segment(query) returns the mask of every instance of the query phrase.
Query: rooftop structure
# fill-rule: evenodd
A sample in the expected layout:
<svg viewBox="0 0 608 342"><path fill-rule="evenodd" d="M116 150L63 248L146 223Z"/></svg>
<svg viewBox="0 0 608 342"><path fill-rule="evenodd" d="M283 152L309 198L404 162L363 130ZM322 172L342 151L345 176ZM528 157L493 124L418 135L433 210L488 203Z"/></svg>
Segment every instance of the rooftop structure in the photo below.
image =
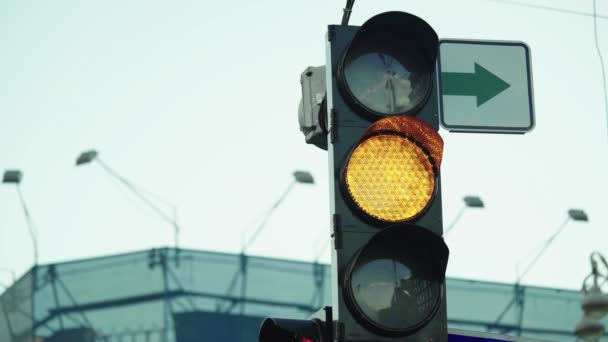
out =
<svg viewBox="0 0 608 342"><path fill-rule="evenodd" d="M330 270L329 265L204 251L162 248L81 260L35 266L0 295L0 342L16 342L33 341L166 342L185 342L206 340L229 341L257 341L257 329L264 316L304 318L331 302L329 288ZM455 328L511 334L557 341L575 340L574 327L581 317L581 292L575 291L449 278L447 282L449 327ZM246 298L240 298L241 268L246 266L248 270ZM508 307L514 295L518 296L517 305Z"/></svg>

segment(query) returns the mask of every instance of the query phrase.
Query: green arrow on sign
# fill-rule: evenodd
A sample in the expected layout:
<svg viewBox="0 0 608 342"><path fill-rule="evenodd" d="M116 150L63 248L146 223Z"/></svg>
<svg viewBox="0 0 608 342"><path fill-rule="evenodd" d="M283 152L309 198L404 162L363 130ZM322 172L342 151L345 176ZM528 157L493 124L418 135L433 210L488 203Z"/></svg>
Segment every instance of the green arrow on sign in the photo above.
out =
<svg viewBox="0 0 608 342"><path fill-rule="evenodd" d="M476 63L474 65L474 73L467 73L445 72L441 72L441 79L442 95L476 96L477 108L510 87L508 83L498 77L480 65Z"/></svg>

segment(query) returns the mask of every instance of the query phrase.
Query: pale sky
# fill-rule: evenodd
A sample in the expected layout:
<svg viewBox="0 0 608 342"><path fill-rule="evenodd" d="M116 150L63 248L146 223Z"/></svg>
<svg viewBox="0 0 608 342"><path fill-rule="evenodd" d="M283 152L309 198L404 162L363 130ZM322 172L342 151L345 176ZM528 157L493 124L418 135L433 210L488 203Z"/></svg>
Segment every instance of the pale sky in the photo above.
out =
<svg viewBox="0 0 608 342"><path fill-rule="evenodd" d="M75 157L83 150L96 147L104 161L127 178L178 206L182 247L238 253L242 232L251 233L258 219L284 191L295 169L310 170L317 180L316 186L297 185L250 249L250 254L311 261L329 232L327 152L305 144L296 119L300 93L299 75L306 67L325 64L324 37L328 24L338 24L345 1L142 1L80 1L76 0L30 1L0 1L0 170L18 168L24 171L22 189L38 228L41 263L55 262L163 246L172 244L172 229L94 164L75 168ZM590 269L587 256L595 249L608 255L608 137L600 65L593 41L593 19L589 16L558 12L487 0L439 1L356 1L350 24L359 26L369 17L388 10L408 11L427 20L442 38L510 40L526 41L531 50L537 128L526 136L441 133L446 144L442 163L444 226L448 225L460 209L464 195L481 195L488 208L467 211L446 240L451 250L447 276L513 283L517 261L533 253L564 221L568 208L583 208L591 218L589 223L570 223L522 283L576 289ZM20 277L33 263L33 252L15 187L0 186L0 268L12 268ZM592 14L592 1L540 0L527 3ZM601 48L608 65L608 19L597 19ZM608 2L598 0L598 12L608 16ZM0 271L0 284L12 281L8 272ZM321 261L330 262L329 250L324 251Z"/></svg>

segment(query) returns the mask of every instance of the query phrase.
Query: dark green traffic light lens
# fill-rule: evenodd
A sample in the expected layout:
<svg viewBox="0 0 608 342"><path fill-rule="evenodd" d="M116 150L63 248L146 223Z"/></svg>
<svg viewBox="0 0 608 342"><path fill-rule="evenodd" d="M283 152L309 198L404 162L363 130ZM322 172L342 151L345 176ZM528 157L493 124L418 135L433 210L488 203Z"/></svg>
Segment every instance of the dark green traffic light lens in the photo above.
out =
<svg viewBox="0 0 608 342"><path fill-rule="evenodd" d="M344 78L347 86L356 101L367 110L383 115L407 114L417 108L424 103L431 89L431 72L421 56L417 56L416 49L408 50L406 46L402 51L389 51L396 50L381 46L376 49L371 47L370 51L362 51L360 55L347 60L344 69Z"/></svg>
<svg viewBox="0 0 608 342"><path fill-rule="evenodd" d="M346 284L347 298L355 317L364 325L381 335L390 336L399 336L408 334L420 328L432 319L439 307L443 294L445 268L447 261L447 248L441 239L426 229L412 225L397 225L385 229L376 235L361 249L351 267Z"/></svg>

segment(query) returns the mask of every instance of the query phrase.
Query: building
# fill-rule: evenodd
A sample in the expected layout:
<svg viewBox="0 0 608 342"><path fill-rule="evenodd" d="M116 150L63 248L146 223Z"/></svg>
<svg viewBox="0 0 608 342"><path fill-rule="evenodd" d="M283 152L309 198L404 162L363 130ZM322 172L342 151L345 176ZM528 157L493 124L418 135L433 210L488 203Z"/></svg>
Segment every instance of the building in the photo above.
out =
<svg viewBox="0 0 608 342"><path fill-rule="evenodd" d="M304 318L331 302L329 293L330 270L328 265L204 251L163 248L95 258L37 266L33 268L0 296L0 342L44 341L49 342L124 342L256 341L260 321L266 316ZM573 328L582 316L580 306L581 294L576 291L524 286L450 278L447 282L449 326L454 328L512 334L558 341L574 341Z"/></svg>

